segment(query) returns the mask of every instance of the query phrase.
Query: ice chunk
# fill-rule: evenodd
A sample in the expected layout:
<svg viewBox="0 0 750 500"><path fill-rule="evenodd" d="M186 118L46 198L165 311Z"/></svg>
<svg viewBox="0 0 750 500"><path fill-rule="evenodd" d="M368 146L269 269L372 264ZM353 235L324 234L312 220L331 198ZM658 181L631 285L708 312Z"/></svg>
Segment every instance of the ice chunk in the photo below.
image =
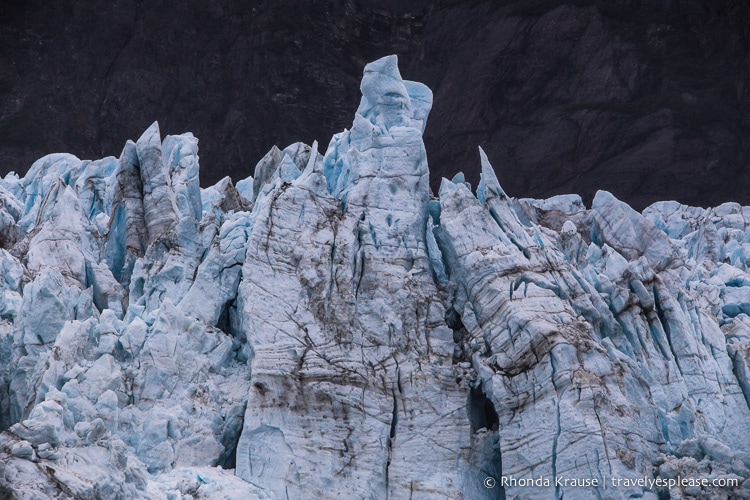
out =
<svg viewBox="0 0 750 500"><path fill-rule="evenodd" d="M296 172L301 172L309 160L312 151L311 147L303 143L295 143L280 151L275 145L256 165L253 180L253 194L252 201L256 200L263 189L267 184L271 183L273 179L282 175L281 168L285 164L285 182L290 182L299 175Z"/></svg>
<svg viewBox="0 0 750 500"><path fill-rule="evenodd" d="M59 181L66 185L74 185L81 170L82 162L76 157L69 154L60 153L48 155L35 162L30 168L25 177L21 180L20 185L23 191L24 213L18 222L21 227L28 231L36 224L38 211L42 205L42 201L52 187Z"/></svg>
<svg viewBox="0 0 750 500"><path fill-rule="evenodd" d="M240 195L242 195L245 199L249 201L253 199L253 184L254 180L253 177L248 177L237 182L235 186Z"/></svg>
<svg viewBox="0 0 750 500"><path fill-rule="evenodd" d="M606 191L598 191L592 205L592 214L597 227L592 239L600 243L606 243L616 249L630 260L637 259L641 256L645 256L653 265L661 270L677 260L684 259L684 253L679 247L672 243L667 235L647 219Z"/></svg>
<svg viewBox="0 0 750 500"><path fill-rule="evenodd" d="M519 200L519 202L532 206L543 211L558 211L567 214L574 214L582 211L586 209L580 196L576 194L568 194L564 195L558 195L545 199L538 199L524 198Z"/></svg>
<svg viewBox="0 0 750 500"><path fill-rule="evenodd" d="M90 221L100 214L104 214L108 216L111 212L112 205L113 185L116 180L115 173L118 163L116 158L112 157L108 157L103 159L86 163L81 173L78 177L75 183L75 189L86 214Z"/></svg>
<svg viewBox="0 0 750 500"><path fill-rule="evenodd" d="M149 243L164 237L177 224L178 214L174 192L170 184L168 170L164 163L158 123L154 122L141 136L136 143L136 147L140 176L143 188L143 196L144 218L149 238Z"/></svg>
<svg viewBox="0 0 750 500"><path fill-rule="evenodd" d="M194 137L192 133L186 133L178 136L165 136L162 146L166 169L169 173L170 184L175 195L175 201L180 217L191 217L196 220L200 220L202 212L199 179L198 148L198 139Z"/></svg>
<svg viewBox="0 0 750 500"><path fill-rule="evenodd" d="M217 237L216 245L212 245L206 258L201 264L198 269L196 278L186 296L179 304L181 310L186 314L196 318L209 325L216 326L223 312L228 313L227 307L231 307L231 302L236 298L238 286L242 275L241 271L245 256L245 246L252 227L252 217L247 212L235 214L223 224Z"/></svg>
<svg viewBox="0 0 750 500"><path fill-rule="evenodd" d="M381 131L386 131L395 126L412 126L411 100L398 69L397 56L384 57L365 66L364 73L360 87L362 97L357 114L367 119ZM421 122L419 126L421 132L422 126Z"/></svg>
<svg viewBox="0 0 750 500"><path fill-rule="evenodd" d="M128 141L125 146L119 159L115 175L116 181L113 194L112 211L105 249L105 258L115 278L121 283L128 285L136 259L144 254L148 241L148 235L145 219L143 199L143 184L141 178L136 146L133 142Z"/></svg>

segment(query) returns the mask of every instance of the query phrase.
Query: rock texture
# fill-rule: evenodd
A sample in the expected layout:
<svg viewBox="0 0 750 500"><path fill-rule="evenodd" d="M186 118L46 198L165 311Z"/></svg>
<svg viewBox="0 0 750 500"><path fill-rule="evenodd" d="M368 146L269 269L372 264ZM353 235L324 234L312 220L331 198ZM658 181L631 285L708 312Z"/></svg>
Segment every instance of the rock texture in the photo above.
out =
<svg viewBox="0 0 750 500"><path fill-rule="evenodd" d="M91 158L117 154L127 138L136 137L156 118L167 134L192 129L201 140L204 188L229 175L238 180L250 174L252 166L274 143L322 142L349 124L351 111L357 104L356 84L367 61L398 52L404 76L426 83L438 96L425 139L433 170L432 189L437 193L440 176L450 178L461 169L475 187L479 177L477 144L490 154L509 194L540 198L575 191L589 204L598 189L606 189L639 210L663 198L706 207L734 200L748 205L750 45L750 8L743 0L565 0L521 0L374 2L189 0L173 5L153 0L77 1L5 0L0 9L0 173L25 172L37 157L60 150Z"/></svg>
<svg viewBox="0 0 750 500"><path fill-rule="evenodd" d="M316 143L274 148L256 165L255 176L233 184L227 177L205 190L198 187L197 141L192 134L163 137L155 123L116 158L88 162L61 153L37 160L24 178L10 175L1 180L4 249L0 249L0 492L19 498L421 498L425 499L750 498L750 208L730 202L708 210L662 201L639 213L606 191L598 192L589 209L577 195L521 200L507 196L486 154L480 149L481 181L474 193L461 174L441 181L438 198L430 195L427 159L422 137L434 97L427 86L402 79L394 55L366 65L360 88L362 97L351 128L333 136L324 155Z"/></svg>

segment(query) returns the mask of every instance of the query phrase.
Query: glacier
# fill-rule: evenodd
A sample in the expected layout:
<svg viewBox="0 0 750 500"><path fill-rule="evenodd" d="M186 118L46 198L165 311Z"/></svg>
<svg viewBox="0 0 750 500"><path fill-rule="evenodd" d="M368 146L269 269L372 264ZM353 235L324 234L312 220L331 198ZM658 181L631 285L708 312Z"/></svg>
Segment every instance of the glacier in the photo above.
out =
<svg viewBox="0 0 750 500"><path fill-rule="evenodd" d="M315 143L272 148L250 176L235 183L228 177L203 190L199 184L198 140L190 133L162 138L156 122L136 141L128 141L119 157L86 162L68 154L51 154L35 162L24 177L9 173L0 184L0 494L17 498L496 499L750 498L750 208L731 203L707 209L660 201L639 213L607 192L598 192L589 209L576 194L541 200L512 198L502 189L488 158L480 148L481 181L474 192L461 175L441 183L437 197L430 191L427 159L422 136L433 100L429 87L402 79L394 55L366 65L361 85L362 97L351 128L333 136L324 155Z"/></svg>

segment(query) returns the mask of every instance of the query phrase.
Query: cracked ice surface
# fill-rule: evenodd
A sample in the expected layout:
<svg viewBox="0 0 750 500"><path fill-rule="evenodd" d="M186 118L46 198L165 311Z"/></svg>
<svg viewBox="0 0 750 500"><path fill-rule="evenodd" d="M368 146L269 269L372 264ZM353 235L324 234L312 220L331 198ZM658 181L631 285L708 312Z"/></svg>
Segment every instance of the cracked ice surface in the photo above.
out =
<svg viewBox="0 0 750 500"><path fill-rule="evenodd" d="M361 85L362 97L351 128L333 137L325 153L302 143L271 149L248 178L199 189L198 140L190 134L162 137L155 123L117 157L87 162L62 153L37 160L24 178L9 174L0 186L0 493L23 498L563 498L682 498L697 492L676 487L668 492L635 486L615 488L484 488L484 477L663 478L686 476L738 478L740 485L729 490L711 487L700 493L708 497L750 497L750 302L750 208L730 203L706 210L663 201L638 213L609 193L599 192L588 209L575 194L540 200L510 198L501 187L487 156L480 150L482 178L475 195L461 174L442 182L438 198L431 196L422 135L433 99L428 87L401 79L394 55L367 65Z"/></svg>

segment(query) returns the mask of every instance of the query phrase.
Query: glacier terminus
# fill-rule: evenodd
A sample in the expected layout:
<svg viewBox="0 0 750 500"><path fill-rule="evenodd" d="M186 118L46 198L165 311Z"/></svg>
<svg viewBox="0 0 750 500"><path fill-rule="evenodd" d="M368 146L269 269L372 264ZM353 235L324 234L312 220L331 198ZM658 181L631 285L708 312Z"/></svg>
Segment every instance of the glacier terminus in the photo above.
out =
<svg viewBox="0 0 750 500"><path fill-rule="evenodd" d="M199 184L198 140L190 133L162 138L156 122L136 141L127 141L119 158L83 161L68 153L38 159L23 178L9 173L0 183L0 498L283 499L579 499L750 498L750 208L731 202L707 210L665 200L638 212L603 190L587 208L577 194L541 200L510 197L502 188L486 155L480 150L482 177L475 191L460 175L442 182L436 197L431 191L423 133L432 104L432 93L425 85L401 79L395 55L367 64L361 83L362 97L351 128L333 136L324 155L316 143L273 147L245 180L225 179L203 190Z"/></svg>

